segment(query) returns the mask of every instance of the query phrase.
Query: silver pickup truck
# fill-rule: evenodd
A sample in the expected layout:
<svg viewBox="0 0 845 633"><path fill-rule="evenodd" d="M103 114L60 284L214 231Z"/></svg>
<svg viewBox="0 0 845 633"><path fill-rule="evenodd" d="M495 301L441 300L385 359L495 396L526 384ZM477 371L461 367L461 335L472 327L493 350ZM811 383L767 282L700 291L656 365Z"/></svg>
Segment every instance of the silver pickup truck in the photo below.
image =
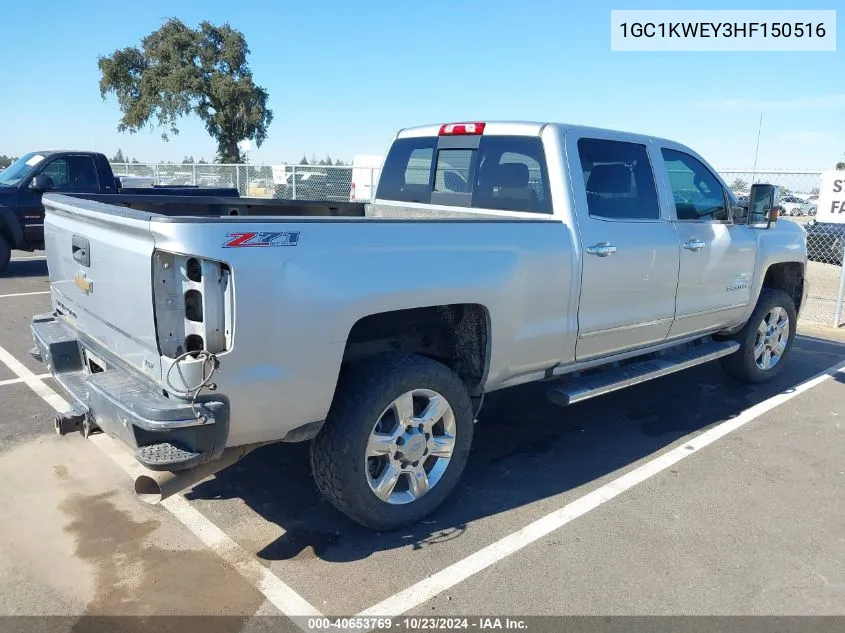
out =
<svg viewBox="0 0 845 633"><path fill-rule="evenodd" d="M152 502L192 484L267 442L311 440L312 470L321 493L344 514L373 529L391 529L420 519L445 500L462 475L484 393L532 381L548 381L548 398L564 406L719 358L730 376L757 383L774 377L788 360L799 311L807 294L805 230L792 221L777 222L776 187L756 184L744 207L704 159L682 144L647 136L559 124L476 122L400 130L388 151L374 204L104 195L44 195L45 229L53 312L33 318L34 354L43 360L74 405L55 420L58 433L104 431L128 443L147 473L136 480L136 492Z"/></svg>

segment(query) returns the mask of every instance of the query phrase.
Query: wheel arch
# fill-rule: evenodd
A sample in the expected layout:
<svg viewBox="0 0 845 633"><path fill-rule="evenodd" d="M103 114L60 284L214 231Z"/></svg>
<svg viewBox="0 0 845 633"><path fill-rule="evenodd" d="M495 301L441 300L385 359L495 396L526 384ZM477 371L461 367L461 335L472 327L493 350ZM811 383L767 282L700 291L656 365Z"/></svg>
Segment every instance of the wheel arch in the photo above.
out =
<svg viewBox="0 0 845 633"><path fill-rule="evenodd" d="M4 206L0 206L0 233L8 240L10 247L14 249L22 243L23 239L23 230L20 222L13 209Z"/></svg>
<svg viewBox="0 0 845 633"><path fill-rule="evenodd" d="M341 364L341 375L351 366L380 354L389 353L418 354L441 362L460 376L471 396L478 397L482 395L490 363L491 331L490 312L485 306L475 303L463 303L426 306L370 314L359 319L352 327L348 335Z"/></svg>
<svg viewBox="0 0 845 633"><path fill-rule="evenodd" d="M802 262L791 261L774 263L766 269L761 286L760 291L766 288L782 290L792 298L796 309L796 313L800 313L806 296L806 273L805 266Z"/></svg>

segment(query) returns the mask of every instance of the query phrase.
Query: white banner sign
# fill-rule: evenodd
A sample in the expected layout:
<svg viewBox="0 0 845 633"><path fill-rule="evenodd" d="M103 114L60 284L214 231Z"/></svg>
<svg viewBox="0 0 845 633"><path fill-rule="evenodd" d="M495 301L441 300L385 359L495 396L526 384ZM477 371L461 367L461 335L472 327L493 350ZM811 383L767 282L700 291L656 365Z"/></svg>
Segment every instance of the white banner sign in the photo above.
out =
<svg viewBox="0 0 845 633"><path fill-rule="evenodd" d="M845 223L845 171L839 171L832 170L823 172L819 196L816 220L819 222L824 222Z"/></svg>

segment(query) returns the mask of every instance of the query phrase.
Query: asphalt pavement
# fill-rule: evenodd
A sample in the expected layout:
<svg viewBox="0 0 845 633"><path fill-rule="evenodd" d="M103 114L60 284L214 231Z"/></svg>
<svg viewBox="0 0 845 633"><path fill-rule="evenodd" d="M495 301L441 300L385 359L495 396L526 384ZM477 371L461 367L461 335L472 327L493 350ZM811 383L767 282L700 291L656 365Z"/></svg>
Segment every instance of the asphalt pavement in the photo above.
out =
<svg viewBox="0 0 845 633"><path fill-rule="evenodd" d="M108 438L56 437L51 427L56 405L44 367L30 357L29 317L50 309L45 262L40 253L18 253L0 280L0 398L6 414L0 424L0 615L64 615L76 627L102 615L228 615L203 624L202 630L257 630L270 621L277 628L294 624L283 615L453 616L654 615L845 615L845 374L829 369L845 361L845 336L828 328L802 327L787 367L771 384L752 386L730 380L715 362L563 409L545 401L543 385L530 385L490 395L478 423L472 453L463 481L441 509L419 525L392 533L373 533L347 520L321 499L310 478L306 445L269 445L159 507L142 504L132 493L131 462Z"/></svg>

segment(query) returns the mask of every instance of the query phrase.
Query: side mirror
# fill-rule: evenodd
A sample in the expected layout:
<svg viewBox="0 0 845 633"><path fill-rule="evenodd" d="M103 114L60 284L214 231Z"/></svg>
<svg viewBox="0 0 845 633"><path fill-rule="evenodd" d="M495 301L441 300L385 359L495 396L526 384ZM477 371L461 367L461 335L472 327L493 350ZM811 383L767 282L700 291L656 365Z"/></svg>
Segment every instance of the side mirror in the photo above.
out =
<svg viewBox="0 0 845 633"><path fill-rule="evenodd" d="M32 180L29 185L29 188L35 191L46 191L52 188L53 184L52 180L49 176L42 174L37 174Z"/></svg>
<svg viewBox="0 0 845 633"><path fill-rule="evenodd" d="M752 228L767 229L771 227L776 221L778 214L778 187L766 184L753 184L749 195L748 218L748 226Z"/></svg>

